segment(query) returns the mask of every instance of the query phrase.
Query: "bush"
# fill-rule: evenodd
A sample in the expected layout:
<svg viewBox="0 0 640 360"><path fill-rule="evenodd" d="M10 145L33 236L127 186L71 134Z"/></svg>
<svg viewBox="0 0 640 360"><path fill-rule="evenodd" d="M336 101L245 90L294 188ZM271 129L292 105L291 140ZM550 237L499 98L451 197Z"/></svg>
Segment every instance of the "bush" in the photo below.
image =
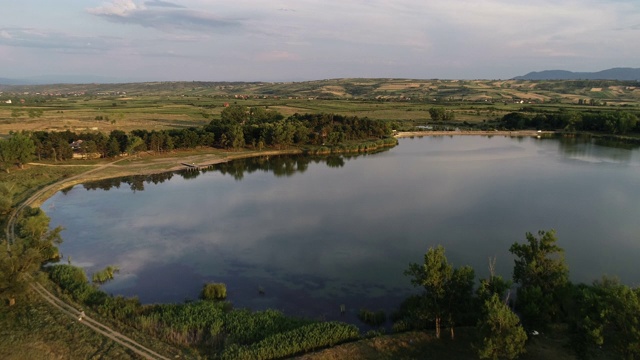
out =
<svg viewBox="0 0 640 360"><path fill-rule="evenodd" d="M358 314L358 318L363 322L371 326L379 326L385 323L387 319L384 311L380 310L375 312L365 309L360 309Z"/></svg>
<svg viewBox="0 0 640 360"><path fill-rule="evenodd" d="M100 291L91 286L88 281L83 269L68 265L57 265L55 266L47 267L51 280L72 296L76 301L83 302L90 300L94 304L99 298L103 298L98 294L94 294Z"/></svg>
<svg viewBox="0 0 640 360"><path fill-rule="evenodd" d="M359 338L359 334L358 330L355 326L336 322L326 322L306 325L286 332L276 333L250 345L246 346L232 345L225 349L222 355L222 359L274 359L286 357L305 352L317 350L323 348L333 346L348 341L354 340Z"/></svg>
<svg viewBox="0 0 640 360"><path fill-rule="evenodd" d="M227 293L226 285L223 283L208 283L204 285L200 295L201 300L222 300L226 299Z"/></svg>
<svg viewBox="0 0 640 360"><path fill-rule="evenodd" d="M93 274L92 277L92 282L98 284L102 284L108 281L113 279L115 273L119 272L119 268L118 268L114 266L107 266L106 268Z"/></svg>

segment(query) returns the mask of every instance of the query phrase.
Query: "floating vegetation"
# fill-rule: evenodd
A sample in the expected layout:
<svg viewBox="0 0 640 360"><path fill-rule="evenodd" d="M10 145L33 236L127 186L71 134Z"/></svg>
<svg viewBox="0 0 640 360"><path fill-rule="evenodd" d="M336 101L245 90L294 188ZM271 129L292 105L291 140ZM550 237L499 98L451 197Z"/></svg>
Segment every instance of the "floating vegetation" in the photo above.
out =
<svg viewBox="0 0 640 360"><path fill-rule="evenodd" d="M358 313L358 318L363 322L371 326L379 326L385 323L387 319L385 312L381 310L374 312L367 309L361 309Z"/></svg>
<svg viewBox="0 0 640 360"><path fill-rule="evenodd" d="M114 274L119 272L119 268L115 266L107 266L106 268L93 274L92 277L92 282L98 284L102 284L114 278Z"/></svg>
<svg viewBox="0 0 640 360"><path fill-rule="evenodd" d="M227 289L225 283L208 283L204 285L200 295L201 300L222 300L226 299L227 295Z"/></svg>

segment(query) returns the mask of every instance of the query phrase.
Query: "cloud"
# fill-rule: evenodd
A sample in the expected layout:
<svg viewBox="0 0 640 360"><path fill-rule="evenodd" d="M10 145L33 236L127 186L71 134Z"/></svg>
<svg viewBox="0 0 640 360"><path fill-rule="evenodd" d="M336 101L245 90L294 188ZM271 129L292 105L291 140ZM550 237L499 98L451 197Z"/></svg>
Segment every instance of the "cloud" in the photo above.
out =
<svg viewBox="0 0 640 360"><path fill-rule="evenodd" d="M177 31L212 31L221 32L239 28L243 25L238 19L225 19L215 15L207 11L194 11L177 5L162 1L145 2L144 5L139 5L131 0L114 0L113 2L101 7L87 9L88 13L105 19L114 22L137 25L149 28L153 28L168 32ZM144 6L150 4L150 8Z"/></svg>
<svg viewBox="0 0 640 360"><path fill-rule="evenodd" d="M5 28L0 30L0 44L16 47L36 48L52 50L67 51L71 50L85 52L90 52L105 51L113 47L120 39L112 37L86 36L79 36L53 31L29 28Z"/></svg>
<svg viewBox="0 0 640 360"><path fill-rule="evenodd" d="M275 51L270 51L261 53L256 56L257 60L264 61L297 61L301 59L299 55L297 54L285 51L279 51L273 50Z"/></svg>
<svg viewBox="0 0 640 360"><path fill-rule="evenodd" d="M180 5L169 2L167 2L159 0L154 0L150 1L145 1L144 5L154 7L160 7L179 8L185 8L185 6Z"/></svg>

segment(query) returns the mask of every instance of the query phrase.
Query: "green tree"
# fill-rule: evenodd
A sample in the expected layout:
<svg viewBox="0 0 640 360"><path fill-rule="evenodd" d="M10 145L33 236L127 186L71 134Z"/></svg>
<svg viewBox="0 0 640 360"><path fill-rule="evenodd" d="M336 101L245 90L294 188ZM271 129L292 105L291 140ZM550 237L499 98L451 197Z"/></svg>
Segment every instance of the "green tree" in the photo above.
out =
<svg viewBox="0 0 640 360"><path fill-rule="evenodd" d="M488 279L480 279L479 286L476 291L477 300L482 305L494 295L498 295L500 299L503 299L512 285L512 281L505 280L499 275L495 275L495 267L496 257L489 259L489 273L490 275Z"/></svg>
<svg viewBox="0 0 640 360"><path fill-rule="evenodd" d="M602 347L611 349L622 359L635 359L640 358L640 290L634 290L627 286L620 284L619 280L604 277L601 281L594 282L593 286L582 285L578 287L578 292L576 296L577 315L572 324L574 331L573 346L580 358L587 358L595 349Z"/></svg>
<svg viewBox="0 0 640 360"><path fill-rule="evenodd" d="M429 113L433 121L439 121L444 120L445 112L444 108L438 107L433 107L429 109Z"/></svg>
<svg viewBox="0 0 640 360"><path fill-rule="evenodd" d="M466 321L471 315L473 311L473 291L475 280L475 271L469 266L463 266L453 270L452 276L447 285L447 291L445 296L446 304L445 312L447 317L447 323L449 327L451 340L455 338L454 329L455 326Z"/></svg>
<svg viewBox="0 0 640 360"><path fill-rule="evenodd" d="M432 120L435 121L453 121L455 118L453 111L446 111L444 108L440 107L433 107L428 110Z"/></svg>
<svg viewBox="0 0 640 360"><path fill-rule="evenodd" d="M14 239L13 244L0 246L0 295L12 304L23 294L32 278L43 264L49 261L53 261L59 258L56 245L62 242L60 235L61 227L49 231L49 219L41 209L26 208L18 222L17 227L18 238Z"/></svg>
<svg viewBox="0 0 640 360"><path fill-rule="evenodd" d="M9 168L12 164L16 164L21 168L23 168L23 164L31 160L35 156L36 146L32 139L24 133L20 133L16 132L11 134L11 137L5 141L0 141L0 160L5 168L6 171L9 172Z"/></svg>
<svg viewBox="0 0 640 360"><path fill-rule="evenodd" d="M62 241L60 234L63 229L62 227L57 227L53 229L49 229L50 221L49 217L39 208L26 208L23 212L17 224L17 233L19 237L19 241L27 247L37 250L41 256L41 262L54 261L58 261L60 256L57 247Z"/></svg>
<svg viewBox="0 0 640 360"><path fill-rule="evenodd" d="M86 140L88 141L83 141L80 148L81 152L82 153L84 158L90 158L94 156L92 155L98 153L98 148L96 142L93 140Z"/></svg>
<svg viewBox="0 0 640 360"><path fill-rule="evenodd" d="M0 295L11 305L15 304L17 298L23 295L27 288L32 276L37 272L42 262L42 257L38 250L24 245L20 243L15 243L8 246L4 245L0 246Z"/></svg>
<svg viewBox="0 0 640 360"><path fill-rule="evenodd" d="M13 196L12 187L6 183L0 183L0 215L4 215L8 214L11 210L13 205Z"/></svg>
<svg viewBox="0 0 640 360"><path fill-rule="evenodd" d="M537 238L533 234L526 232L527 244L513 243L509 251L516 256L513 274L513 279L518 285L516 306L522 314L525 325L530 326L540 326L544 329L554 316L559 314L561 292L568 284L568 269L564 257L564 250L556 245L557 238L554 230L546 231L540 230Z"/></svg>
<svg viewBox="0 0 640 360"><path fill-rule="evenodd" d="M236 123L243 123L249 119L249 113L246 107L244 106L234 104L225 108L221 113L221 119L223 122Z"/></svg>
<svg viewBox="0 0 640 360"><path fill-rule="evenodd" d="M422 286L426 290L422 296L424 303L424 310L426 314L419 315L432 319L435 323L436 337L440 338L442 322L443 317L448 320L453 338L453 326L459 315L465 311L465 304L470 304L472 295L474 272L470 267L464 267L454 270L452 265L447 260L444 247L440 246L434 248L430 248L424 256L424 264L411 263L404 274L412 277L411 281L414 286Z"/></svg>
<svg viewBox="0 0 640 360"><path fill-rule="evenodd" d="M525 352L525 343L527 339L526 333L521 325L518 317L500 298L498 294L494 294L485 303L483 309L483 316L479 321L477 326L481 340L476 346L478 356L482 359L515 359Z"/></svg>
<svg viewBox="0 0 640 360"><path fill-rule="evenodd" d="M34 157L35 153L35 145L33 141L27 134L23 133L14 133L9 140L10 147L16 162L20 168L23 168L23 165Z"/></svg>
<svg viewBox="0 0 640 360"><path fill-rule="evenodd" d="M129 155L131 155L135 154L140 151L144 151L146 149L146 145L143 139L137 136L128 136L128 142L127 146L126 151Z"/></svg>
<svg viewBox="0 0 640 360"><path fill-rule="evenodd" d="M241 124L237 124L231 126L228 131L227 136L230 146L235 149L243 147L245 144L243 128Z"/></svg>
<svg viewBox="0 0 640 360"><path fill-rule="evenodd" d="M109 157L115 157L119 155L120 155L120 146L117 139L114 137L110 137L107 144L106 152L106 156Z"/></svg>

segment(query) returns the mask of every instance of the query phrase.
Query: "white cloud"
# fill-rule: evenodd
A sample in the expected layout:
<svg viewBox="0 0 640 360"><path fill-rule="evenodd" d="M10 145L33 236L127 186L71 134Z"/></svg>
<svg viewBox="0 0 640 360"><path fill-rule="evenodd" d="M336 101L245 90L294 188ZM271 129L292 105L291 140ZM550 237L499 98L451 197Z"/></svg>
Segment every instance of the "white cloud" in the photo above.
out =
<svg viewBox="0 0 640 360"><path fill-rule="evenodd" d="M130 0L113 0L113 2L100 7L89 9L87 11L92 14L96 15L111 16L127 16L143 7L138 6L134 1Z"/></svg>
<svg viewBox="0 0 640 360"><path fill-rule="evenodd" d="M297 54L286 51L279 51L273 50L275 51L270 51L261 53L256 56L257 59L263 61L297 61L301 59L299 55Z"/></svg>
<svg viewBox="0 0 640 360"><path fill-rule="evenodd" d="M77 50L96 51L105 51L121 41L117 38L82 36L73 35L49 30L26 28L8 28L6 29L0 29L0 44L19 47L46 49L57 51Z"/></svg>
<svg viewBox="0 0 640 360"><path fill-rule="evenodd" d="M217 16L210 12L205 10L190 10L181 6L171 6L166 2L155 2L145 3L153 6L148 7L143 4L138 4L131 0L114 0L113 2L100 7L87 9L87 12L96 16L102 17L110 21L143 26L169 32L178 30L181 31L207 31L216 30L221 31L241 26L241 22L236 19L227 19Z"/></svg>
<svg viewBox="0 0 640 360"><path fill-rule="evenodd" d="M124 60L113 72L126 71L124 64L155 62L155 69L171 67L171 71L158 72L155 76L192 79L202 76L225 76L225 80L265 80L265 73L272 80L290 80L366 76L377 77L504 78L547 68L561 68L578 71L594 71L617 66L636 66L640 48L633 46L639 34L640 1L579 0L543 0L536 2L520 0L397 0L393 1L379 0L279 0L271 1L239 0L220 2L205 0L111 0L84 10L70 6L54 6L44 0L32 0L40 3L39 13L22 17L21 5L13 4L3 8L9 20L0 31L0 44L46 51L79 51L107 49ZM77 18L77 22L45 22L46 12L56 13L56 18ZM71 70L75 68L71 60L67 62ZM44 52L34 57L48 56Z"/></svg>

